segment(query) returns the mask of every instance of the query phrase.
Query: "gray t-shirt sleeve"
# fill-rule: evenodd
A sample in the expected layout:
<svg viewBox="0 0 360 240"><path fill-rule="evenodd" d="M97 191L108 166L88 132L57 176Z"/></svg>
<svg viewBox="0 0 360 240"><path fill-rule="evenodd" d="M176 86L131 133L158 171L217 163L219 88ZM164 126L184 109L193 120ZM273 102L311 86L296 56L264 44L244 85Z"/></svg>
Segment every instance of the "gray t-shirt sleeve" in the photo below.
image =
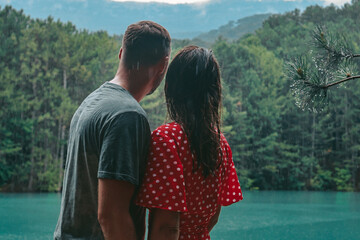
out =
<svg viewBox="0 0 360 240"><path fill-rule="evenodd" d="M102 130L101 144L98 172L98 178L121 180L129 182L135 185L139 185L143 176L145 168L151 134L148 121L144 116L136 112L127 112L116 115L107 121Z"/></svg>

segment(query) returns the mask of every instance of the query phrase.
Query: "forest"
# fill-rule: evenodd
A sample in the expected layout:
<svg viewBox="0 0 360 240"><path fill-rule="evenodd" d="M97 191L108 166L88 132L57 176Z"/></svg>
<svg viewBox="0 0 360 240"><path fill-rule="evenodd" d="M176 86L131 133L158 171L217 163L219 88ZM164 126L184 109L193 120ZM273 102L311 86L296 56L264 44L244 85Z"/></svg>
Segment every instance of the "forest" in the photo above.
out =
<svg viewBox="0 0 360 240"><path fill-rule="evenodd" d="M284 73L287 61L311 51L309 45L314 27L324 25L329 31L343 34L355 52L360 53L360 0L353 0L340 8L331 5L327 7L311 6L302 11L296 9L288 13L271 15L254 34L247 34L236 40L229 40L221 36L214 40L211 46L221 66L223 87L222 129L230 144L242 188L252 190L302 190L325 191L360 191L360 81L351 81L330 90L329 105L321 112L315 113L297 108L290 90L291 83ZM83 99L100 85L115 75L118 63L117 55L121 44L121 35L110 35L104 31L92 32L77 29L71 22L64 23L49 16L46 20L34 19L9 6L2 6L0 12L0 191L21 192L53 192L61 189L69 126L72 115ZM166 109L162 85L155 93L145 98L141 104L147 112L152 129L166 121ZM173 39L172 55L187 44L201 44L200 39L184 40ZM360 62L356 65L360 71Z"/></svg>

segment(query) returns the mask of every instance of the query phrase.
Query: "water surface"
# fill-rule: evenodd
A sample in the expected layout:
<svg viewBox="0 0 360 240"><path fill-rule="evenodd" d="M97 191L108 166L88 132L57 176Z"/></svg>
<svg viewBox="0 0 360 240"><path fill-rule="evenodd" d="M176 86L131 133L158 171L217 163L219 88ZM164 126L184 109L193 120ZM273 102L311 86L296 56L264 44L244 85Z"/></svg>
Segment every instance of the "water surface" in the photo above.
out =
<svg viewBox="0 0 360 240"><path fill-rule="evenodd" d="M306 239L329 240L360 240L360 193L324 192L293 192L271 191L248 192L244 190L244 201L222 209L219 222L211 234L212 240L266 240L302 240ZM52 234L55 227L60 206L60 194L0 194L0 240L33 240L52 239Z"/></svg>

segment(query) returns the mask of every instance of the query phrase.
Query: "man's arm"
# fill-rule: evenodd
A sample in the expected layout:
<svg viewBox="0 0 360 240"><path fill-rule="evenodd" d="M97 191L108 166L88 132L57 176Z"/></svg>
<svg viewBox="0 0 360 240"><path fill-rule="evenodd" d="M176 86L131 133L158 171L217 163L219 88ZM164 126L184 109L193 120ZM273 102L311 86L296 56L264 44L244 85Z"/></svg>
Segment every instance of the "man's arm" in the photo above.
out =
<svg viewBox="0 0 360 240"><path fill-rule="evenodd" d="M134 199L136 192L137 185L141 184L141 179L143 175L143 169L146 165L147 154L150 140L150 129L146 118L142 115L136 112L124 112L116 115L107 121L102 128L100 136L101 150L99 159L98 178L98 219L104 235L107 240L115 239L119 240L123 239L130 240L136 239L136 234L139 234L138 239L142 239L144 232L144 218L139 215L139 211L134 205Z"/></svg>
<svg viewBox="0 0 360 240"><path fill-rule="evenodd" d="M149 240L177 240L179 239L180 231L179 227L180 223L180 213L166 210L158 209L151 209L149 223Z"/></svg>
<svg viewBox="0 0 360 240"><path fill-rule="evenodd" d="M221 206L219 206L214 216L210 219L208 227L208 231L210 232L217 223L218 221L221 209Z"/></svg>
<svg viewBox="0 0 360 240"><path fill-rule="evenodd" d="M123 181L108 179L103 179L99 178L98 183L98 219L105 238L107 240L136 240L136 233L134 224L129 211L130 204L135 190L135 186L133 184Z"/></svg>

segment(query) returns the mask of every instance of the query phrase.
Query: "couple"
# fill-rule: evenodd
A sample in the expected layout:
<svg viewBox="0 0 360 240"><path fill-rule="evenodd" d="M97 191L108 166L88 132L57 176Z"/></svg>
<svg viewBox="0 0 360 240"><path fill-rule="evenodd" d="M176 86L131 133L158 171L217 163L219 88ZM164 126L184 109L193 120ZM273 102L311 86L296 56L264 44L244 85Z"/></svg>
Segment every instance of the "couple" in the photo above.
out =
<svg viewBox="0 0 360 240"><path fill-rule="evenodd" d="M186 47L178 52L168 67L170 52L170 36L166 29L152 21L142 21L129 26L124 35L119 55L120 62L115 78L105 83L86 98L75 113L71 121L60 214L54 235L54 239L88 239L127 240L144 239L145 231L145 208L149 208L149 240L168 240L177 239L200 240L210 239L209 232L217 222L222 206L227 206L242 199L242 195L232 158L231 150L220 130L221 87L219 66L212 52L206 49L193 46ZM147 95L152 93L158 87L166 72L165 93L168 113L173 122L160 126L151 134L146 114L138 103Z"/></svg>

